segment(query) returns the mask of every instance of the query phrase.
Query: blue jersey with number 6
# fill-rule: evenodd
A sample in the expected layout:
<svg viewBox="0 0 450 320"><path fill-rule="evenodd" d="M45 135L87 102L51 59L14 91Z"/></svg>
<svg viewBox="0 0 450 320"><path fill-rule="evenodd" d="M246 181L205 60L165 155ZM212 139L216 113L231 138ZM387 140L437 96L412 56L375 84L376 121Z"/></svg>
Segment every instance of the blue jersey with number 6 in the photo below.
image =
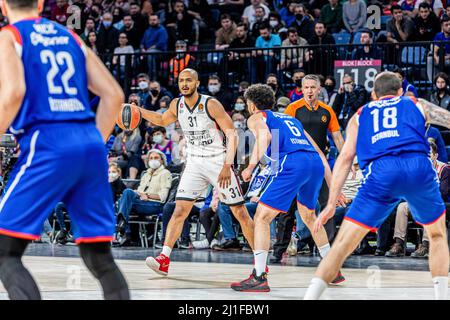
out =
<svg viewBox="0 0 450 320"><path fill-rule="evenodd" d="M283 158L287 154L299 151L309 151L316 152L314 148L304 134L304 129L300 121L286 114L269 111L262 111L263 116L272 136L272 140L266 152L266 155L269 159L274 160Z"/></svg>
<svg viewBox="0 0 450 320"><path fill-rule="evenodd" d="M22 133L38 124L73 121L82 121L94 119L94 115L89 107L85 51L81 40L72 32L59 24L43 18L22 20L7 27L14 34L16 50L23 61L25 72L26 93L20 109L10 128L11 132L17 134Z"/></svg>
<svg viewBox="0 0 450 320"><path fill-rule="evenodd" d="M359 166L363 169L371 162L381 157L388 156L395 156L407 153L422 153L427 156L429 152L429 145L427 141L425 133L426 129L425 122L426 122L424 113L420 106L415 103L417 102L409 97L394 97L390 96L367 104L358 111L358 118L359 125L357 143L357 154Z"/></svg>

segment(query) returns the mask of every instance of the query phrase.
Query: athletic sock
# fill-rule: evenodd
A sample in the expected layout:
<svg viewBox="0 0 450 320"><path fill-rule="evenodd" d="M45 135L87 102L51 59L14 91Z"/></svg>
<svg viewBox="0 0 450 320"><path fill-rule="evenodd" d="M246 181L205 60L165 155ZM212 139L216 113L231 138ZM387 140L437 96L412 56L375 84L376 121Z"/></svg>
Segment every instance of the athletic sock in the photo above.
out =
<svg viewBox="0 0 450 320"><path fill-rule="evenodd" d="M438 276L440 277L435 277L432 279L434 284L435 298L435 300L447 300L449 278L445 276Z"/></svg>
<svg viewBox="0 0 450 320"><path fill-rule="evenodd" d="M322 278L314 277L311 281L311 282L305 294L304 299L305 300L318 300L327 287L327 286L326 282L321 279Z"/></svg>
<svg viewBox="0 0 450 320"><path fill-rule="evenodd" d="M328 253L330 249L330 244L328 243L323 246L318 248L320 255L322 258L326 258L325 257Z"/></svg>
<svg viewBox="0 0 450 320"><path fill-rule="evenodd" d="M172 251L173 250L169 247L164 245L162 249L162 252L160 252L166 256L166 257L170 257L170 255Z"/></svg>
<svg viewBox="0 0 450 320"><path fill-rule="evenodd" d="M267 262L268 252L267 250L255 250L254 252L255 268L257 277L258 276L260 276L265 270Z"/></svg>

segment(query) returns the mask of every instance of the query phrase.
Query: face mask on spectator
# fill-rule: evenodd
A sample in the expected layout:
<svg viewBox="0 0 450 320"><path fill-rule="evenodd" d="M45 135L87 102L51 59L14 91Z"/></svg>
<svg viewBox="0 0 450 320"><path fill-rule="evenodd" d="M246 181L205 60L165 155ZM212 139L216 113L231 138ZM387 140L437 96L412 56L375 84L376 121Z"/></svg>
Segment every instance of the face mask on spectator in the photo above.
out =
<svg viewBox="0 0 450 320"><path fill-rule="evenodd" d="M332 85L326 85L324 86L327 91L327 92L331 92L334 88L334 86Z"/></svg>
<svg viewBox="0 0 450 320"><path fill-rule="evenodd" d="M109 172L109 174L108 174L111 181L115 181L119 176L120 175L116 172Z"/></svg>
<svg viewBox="0 0 450 320"><path fill-rule="evenodd" d="M272 28L277 27L279 23L277 20L270 20L269 23Z"/></svg>
<svg viewBox="0 0 450 320"><path fill-rule="evenodd" d="M157 135L153 136L153 142L157 144L161 144L163 141L164 140L162 135Z"/></svg>
<svg viewBox="0 0 450 320"><path fill-rule="evenodd" d="M107 28L111 26L112 22L110 21L103 21L103 24L105 28Z"/></svg>
<svg viewBox="0 0 450 320"><path fill-rule="evenodd" d="M98 18L99 17L99 13L96 11L92 10L90 14L93 18Z"/></svg>
<svg viewBox="0 0 450 320"><path fill-rule="evenodd" d="M145 81L141 81L140 83L139 81L139 85L138 83L140 89L143 90L144 90L148 89L148 85L149 86L147 82Z"/></svg>
<svg viewBox="0 0 450 320"><path fill-rule="evenodd" d="M155 170L159 168L161 166L161 162L158 160L149 160L148 165L151 169Z"/></svg>
<svg viewBox="0 0 450 320"><path fill-rule="evenodd" d="M243 103L236 103L234 107L235 110L238 111L243 111L245 108L245 104Z"/></svg>
<svg viewBox="0 0 450 320"><path fill-rule="evenodd" d="M274 83L269 83L268 86L270 86L275 93L277 90L277 85Z"/></svg>
<svg viewBox="0 0 450 320"><path fill-rule="evenodd" d="M155 89L150 89L150 91L152 95L153 96L157 96L159 94L159 90Z"/></svg>
<svg viewBox="0 0 450 320"><path fill-rule="evenodd" d="M303 19L303 15L301 14L296 14L295 16L297 21L298 20L299 21Z"/></svg>
<svg viewBox="0 0 450 320"><path fill-rule="evenodd" d="M245 123L245 121L234 121L233 124L236 129L244 129L246 128Z"/></svg>
<svg viewBox="0 0 450 320"><path fill-rule="evenodd" d="M295 79L295 84L297 87L301 87L302 83L302 79L297 79L296 81Z"/></svg>
<svg viewBox="0 0 450 320"><path fill-rule="evenodd" d="M213 93L214 94L220 91L220 89L219 85L208 85L208 88L209 92Z"/></svg>
<svg viewBox="0 0 450 320"><path fill-rule="evenodd" d="M281 106L279 107L278 108L278 112L280 113L284 113L286 109L286 108Z"/></svg>

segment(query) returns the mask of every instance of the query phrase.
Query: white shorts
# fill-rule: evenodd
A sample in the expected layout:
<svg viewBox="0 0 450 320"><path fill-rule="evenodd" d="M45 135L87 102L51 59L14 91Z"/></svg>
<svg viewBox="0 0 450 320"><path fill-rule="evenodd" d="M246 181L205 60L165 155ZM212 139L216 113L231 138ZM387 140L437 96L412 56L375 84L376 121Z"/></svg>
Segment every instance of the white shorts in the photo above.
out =
<svg viewBox="0 0 450 320"><path fill-rule="evenodd" d="M200 197L204 197L207 189L210 184L214 186L219 191L219 198L222 203L229 205L239 205L245 203L241 187L237 177L232 168L230 168L231 172L231 180L230 185L226 188L219 187L218 182L218 178L224 164L223 156L211 158L189 157L181 177L177 192L176 200L183 200L194 201Z"/></svg>

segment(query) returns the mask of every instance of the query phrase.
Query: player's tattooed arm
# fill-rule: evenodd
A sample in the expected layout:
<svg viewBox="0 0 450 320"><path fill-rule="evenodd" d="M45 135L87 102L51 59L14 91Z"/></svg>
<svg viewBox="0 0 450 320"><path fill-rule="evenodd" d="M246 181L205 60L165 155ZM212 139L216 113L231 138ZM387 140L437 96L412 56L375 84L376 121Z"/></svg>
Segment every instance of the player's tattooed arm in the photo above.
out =
<svg viewBox="0 0 450 320"><path fill-rule="evenodd" d="M145 108L139 108L140 111L143 118L148 121L155 125L164 127L169 125L177 120L177 114L176 105L178 101L178 97L177 99L173 99L170 104L168 110L161 114L161 113L156 112L144 109Z"/></svg>
<svg viewBox="0 0 450 320"><path fill-rule="evenodd" d="M424 99L420 98L419 97L417 105L422 108L425 114L426 119L428 123L437 125L445 127L450 129L450 113L449 111L430 102Z"/></svg>
<svg viewBox="0 0 450 320"><path fill-rule="evenodd" d="M13 37L11 31L2 31L0 34L0 59L1 72L0 73L0 134L5 133L8 129L19 111L25 92L25 82L24 71L22 62L15 49Z"/></svg>

